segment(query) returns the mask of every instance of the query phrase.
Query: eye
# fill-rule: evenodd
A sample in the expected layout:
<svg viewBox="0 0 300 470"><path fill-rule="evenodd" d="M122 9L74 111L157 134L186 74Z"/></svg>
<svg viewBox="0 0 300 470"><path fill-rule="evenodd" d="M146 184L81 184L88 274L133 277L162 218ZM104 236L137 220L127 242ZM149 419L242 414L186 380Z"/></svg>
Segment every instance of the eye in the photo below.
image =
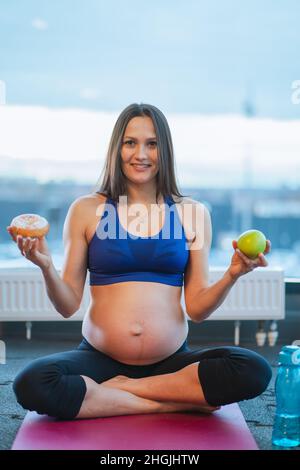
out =
<svg viewBox="0 0 300 470"><path fill-rule="evenodd" d="M149 146L154 148L155 147L157 146L157 142L155 141L150 141L148 144ZM123 143L125 145L129 144L128 145L134 144L134 141L132 140L128 140Z"/></svg>

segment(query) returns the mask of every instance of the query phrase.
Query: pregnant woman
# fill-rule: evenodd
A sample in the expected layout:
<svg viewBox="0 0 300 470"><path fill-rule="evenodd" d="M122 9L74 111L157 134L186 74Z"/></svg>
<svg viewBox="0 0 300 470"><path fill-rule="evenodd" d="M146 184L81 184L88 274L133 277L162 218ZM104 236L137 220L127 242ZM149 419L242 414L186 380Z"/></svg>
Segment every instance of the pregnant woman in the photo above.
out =
<svg viewBox="0 0 300 470"><path fill-rule="evenodd" d="M255 397L265 390L271 378L271 370L266 360L253 351L238 347L214 347L191 350L187 344L188 322L181 305L181 295L183 285L187 313L192 321L201 322L221 304L238 278L257 267L267 265L264 255L270 251L269 240L266 250L254 260L246 257L237 248L236 240L232 242L234 251L230 265L221 279L209 287L208 280L208 261L212 232L210 215L204 204L180 194L176 182L172 140L168 123L163 113L151 104L131 104L122 111L115 124L109 145L102 179L95 192L78 198L71 205L66 217L63 233L65 256L60 277L54 267L45 237L34 240L14 234L10 226L8 230L24 256L40 267L46 284L48 296L58 313L69 319L80 307L88 270L90 289L90 303L82 324L82 340L76 349L49 355L34 360L18 373L13 385L18 402L26 409L63 419L86 418L142 413L173 412L185 410L212 412L223 405Z"/></svg>

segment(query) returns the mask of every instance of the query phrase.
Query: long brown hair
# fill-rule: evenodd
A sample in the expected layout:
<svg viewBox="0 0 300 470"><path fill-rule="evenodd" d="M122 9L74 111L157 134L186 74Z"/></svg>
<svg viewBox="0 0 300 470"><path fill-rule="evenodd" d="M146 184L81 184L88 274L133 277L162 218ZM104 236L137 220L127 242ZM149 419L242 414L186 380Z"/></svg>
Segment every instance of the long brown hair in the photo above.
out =
<svg viewBox="0 0 300 470"><path fill-rule="evenodd" d="M126 107L118 117L113 129L107 153L104 167L94 189L96 193L103 194L117 202L119 195L127 195L126 178L121 169L121 149L123 137L127 126L130 120L135 117L142 117L146 116L151 118L155 129L157 142L159 170L156 176L156 201L157 203L159 194L172 197L174 195L181 199L184 196L179 192L176 180L174 153L171 134L167 120L163 113L159 109L152 105L143 103L140 104L134 103Z"/></svg>

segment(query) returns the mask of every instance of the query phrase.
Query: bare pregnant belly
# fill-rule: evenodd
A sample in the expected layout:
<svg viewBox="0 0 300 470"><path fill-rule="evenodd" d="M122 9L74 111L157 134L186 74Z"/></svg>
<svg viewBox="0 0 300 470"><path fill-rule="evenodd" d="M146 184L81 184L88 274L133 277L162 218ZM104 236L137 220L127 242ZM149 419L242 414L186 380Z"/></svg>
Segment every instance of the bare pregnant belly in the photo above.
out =
<svg viewBox="0 0 300 470"><path fill-rule="evenodd" d="M115 284L107 286L95 286L91 287L92 300L83 322L82 333L89 343L100 351L121 362L132 365L144 365L154 363L164 359L172 354L182 345L188 334L188 323L180 303L181 288L154 283L131 282Z"/></svg>

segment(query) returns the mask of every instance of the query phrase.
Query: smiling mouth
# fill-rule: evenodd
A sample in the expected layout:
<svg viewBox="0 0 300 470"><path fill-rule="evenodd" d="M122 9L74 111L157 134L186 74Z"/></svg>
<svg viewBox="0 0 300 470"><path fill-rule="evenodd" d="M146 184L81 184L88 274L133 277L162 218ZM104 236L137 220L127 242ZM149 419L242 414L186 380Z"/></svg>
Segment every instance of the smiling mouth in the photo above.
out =
<svg viewBox="0 0 300 470"><path fill-rule="evenodd" d="M149 167L152 165L148 164L131 164L132 166L146 168L144 167Z"/></svg>

